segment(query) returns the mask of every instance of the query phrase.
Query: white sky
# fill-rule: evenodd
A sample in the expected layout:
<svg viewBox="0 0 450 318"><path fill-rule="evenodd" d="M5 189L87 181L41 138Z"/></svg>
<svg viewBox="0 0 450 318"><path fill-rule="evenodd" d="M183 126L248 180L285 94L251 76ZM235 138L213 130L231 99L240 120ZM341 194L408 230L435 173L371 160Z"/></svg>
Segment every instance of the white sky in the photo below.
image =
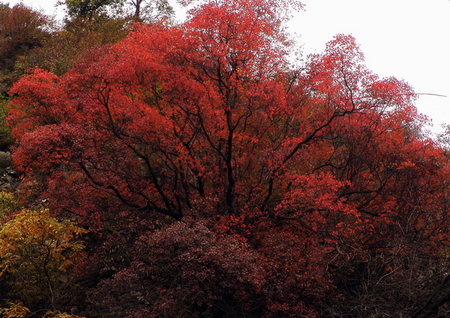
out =
<svg viewBox="0 0 450 318"><path fill-rule="evenodd" d="M299 13L293 21L295 31L301 36L300 43L304 43L304 53L324 51L326 43L337 33L352 34L355 38L365 56L368 68L381 77L393 76L406 81L414 88L417 93L431 93L445 95L449 97L420 96L417 102L417 106L420 112L430 117L434 124L434 131L440 131L441 124L450 123L450 0L379 0L375 1L363 0L303 0L306 10Z"/></svg>
<svg viewBox="0 0 450 318"><path fill-rule="evenodd" d="M425 96L420 96L417 105L420 112L425 114L431 118L434 124L434 131L440 131L441 124L450 123L450 0L443 0L303 0L306 10L297 14L292 22L292 28L300 37L299 43L303 44L303 53L321 52L325 49L325 45L336 33L352 34L356 39L365 55L368 68L381 77L392 76L405 80L414 88L417 93L430 93L444 95L449 97ZM62 8L56 11L54 5L58 0L23 0L24 3L38 9L42 9L47 14L51 15L62 12ZM21 0L9 0L9 4L13 5Z"/></svg>

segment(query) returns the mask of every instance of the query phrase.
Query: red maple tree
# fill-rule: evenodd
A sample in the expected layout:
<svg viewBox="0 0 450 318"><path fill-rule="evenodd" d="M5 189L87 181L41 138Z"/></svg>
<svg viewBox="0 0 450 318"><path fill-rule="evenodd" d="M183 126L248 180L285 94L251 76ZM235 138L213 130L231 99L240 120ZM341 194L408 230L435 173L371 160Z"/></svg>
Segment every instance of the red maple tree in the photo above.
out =
<svg viewBox="0 0 450 318"><path fill-rule="evenodd" d="M105 268L120 267L99 285L100 294L111 292L108 297L93 301L98 304L125 302L114 295L130 282L137 291L126 302L140 304L102 315L160 316L171 307L171 315L195 315L191 310L230 317L242 315L260 317L311 315L326 307L330 297L347 296L350 282L358 289L371 259L380 264L379 282L393 271L391 254L401 251L406 258L415 250L425 255L444 256L448 238L444 229L448 226L447 195L448 161L440 147L420 134L421 119L414 106L414 92L407 84L394 78L380 79L363 65L363 56L352 36L339 35L329 42L324 53L310 56L304 68L294 70L288 60L290 43L283 27L291 1L245 1L209 2L192 11L188 21L178 26L136 24L127 38L114 45L93 50L61 78L38 68L14 85L9 121L18 144L14 152L14 162L24 177L23 191L30 201L45 200L53 212L61 216L77 217L102 243L92 243L93 258ZM196 299L189 291L186 303L171 304L194 285L205 287ZM176 272L193 284L185 284L169 275ZM242 271L238 286L231 286L228 280L236 279L236 271ZM212 238L205 246L198 243L206 234ZM231 295L236 293L250 305L245 306ZM196 255L194 264L183 264L191 255ZM230 260L225 252L242 254ZM147 303L141 299L145 294L154 300ZM172 258L171 268L160 267ZM211 273L210 279L200 275L199 271Z"/></svg>

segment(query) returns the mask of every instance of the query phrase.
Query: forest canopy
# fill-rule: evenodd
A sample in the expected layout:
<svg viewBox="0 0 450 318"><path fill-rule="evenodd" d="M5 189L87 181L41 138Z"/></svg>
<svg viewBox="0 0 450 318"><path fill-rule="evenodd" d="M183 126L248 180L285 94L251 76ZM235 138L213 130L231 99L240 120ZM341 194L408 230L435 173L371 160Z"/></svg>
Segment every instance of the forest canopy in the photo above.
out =
<svg viewBox="0 0 450 318"><path fill-rule="evenodd" d="M0 303L4 313L22 312L27 317L439 317L450 301L449 258L449 160L445 149L422 132L423 119L414 105L415 93L407 83L392 77L382 79L364 66L364 57L354 37L338 33L327 45L324 52L308 56L300 67L290 61L295 48L285 27L292 11L303 6L295 0L216 0L196 5L182 24L172 24L167 21L144 23L99 14L67 20L66 28L49 37L26 59L31 67L8 90L8 122L14 143L9 150L21 182L13 194L5 196L0 233L0 269ZM24 288L41 290L38 294L18 292ZM30 262L34 254L42 256L37 263ZM59 44L68 43L61 52Z"/></svg>

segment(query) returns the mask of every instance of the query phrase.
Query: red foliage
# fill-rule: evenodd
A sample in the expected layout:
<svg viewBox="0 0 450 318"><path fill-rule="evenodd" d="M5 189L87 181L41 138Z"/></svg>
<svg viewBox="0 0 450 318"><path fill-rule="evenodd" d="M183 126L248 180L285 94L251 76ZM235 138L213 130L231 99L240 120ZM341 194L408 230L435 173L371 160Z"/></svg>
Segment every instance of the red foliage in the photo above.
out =
<svg viewBox="0 0 450 318"><path fill-rule="evenodd" d="M5 70L12 70L14 63L19 56L36 47L40 47L48 35L45 29L49 24L49 19L41 13L34 10L20 3L15 5L11 8L6 4L0 4L0 25L2 26L0 30L0 66Z"/></svg>
<svg viewBox="0 0 450 318"><path fill-rule="evenodd" d="M223 237L217 235L200 222L190 225L183 222L179 222L163 230L144 234L136 241L134 253L136 257L129 267L117 273L110 279L104 280L91 296L103 317L160 317L165 315L175 317L204 315L213 316L219 314L231 317L243 315L250 317L260 317L264 298L260 291L265 282L265 273L263 265L257 252L247 245L232 237Z"/></svg>
<svg viewBox="0 0 450 318"><path fill-rule="evenodd" d="M15 162L27 181L37 180L45 190L36 194L47 200L54 213L77 215L82 223L105 235L111 231L121 232L124 246L134 245L136 254L122 264L124 269L100 285L100 290L123 289L129 283L139 289L135 297L149 297L153 303L124 310L129 315L160 315L163 310L175 310L174 315L184 315L192 305L205 313L214 305L218 290L225 290L227 302L222 314L238 303L249 316L251 310L243 305L264 300L257 317L309 315L325 303L332 290L337 293L342 270L357 275L359 265L378 253L390 253L393 245L438 255L449 240L444 230L448 225L448 162L440 148L420 135L420 118L413 105L414 93L407 84L392 78L380 79L364 67L362 54L351 36L338 35L328 45L325 53L311 56L305 69L291 70L287 58L289 46L282 24L288 1L213 1L193 11L190 20L181 26L137 25L127 38L115 45L92 52L62 78L38 69L14 85L9 122L19 143L14 153ZM178 221L188 218L195 224L186 229L183 221L134 242L143 231L136 223L151 219L156 214ZM162 270L165 276L179 271L180 281L171 281L150 273ZM173 254L165 248L173 243L178 246ZM151 287L142 285L142 279L151 281ZM185 303L173 303L185 294ZM170 235L179 227L186 232ZM103 302L118 302L108 296ZM112 244L117 237L106 237ZM240 301L232 298L231 294L239 295Z"/></svg>

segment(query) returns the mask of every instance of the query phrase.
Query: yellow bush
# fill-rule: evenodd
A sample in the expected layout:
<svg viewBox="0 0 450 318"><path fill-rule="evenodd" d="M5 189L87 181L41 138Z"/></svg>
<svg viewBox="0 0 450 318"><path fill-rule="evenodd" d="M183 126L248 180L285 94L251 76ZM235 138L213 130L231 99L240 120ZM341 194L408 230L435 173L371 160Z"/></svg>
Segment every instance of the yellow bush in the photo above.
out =
<svg viewBox="0 0 450 318"><path fill-rule="evenodd" d="M35 210L24 210L16 214L13 219L4 224L0 230L0 277L7 273L7 283L11 288L11 298L22 301L28 308L32 308L36 304L47 306L41 309L56 310L71 282L73 275L70 271L83 256L84 245L78 238L87 231L66 220L60 221L50 215L47 209Z"/></svg>
<svg viewBox="0 0 450 318"><path fill-rule="evenodd" d="M3 318L23 318L27 317L30 313L30 310L21 303L11 303L10 302L9 307L0 309L0 313L1 313Z"/></svg>

